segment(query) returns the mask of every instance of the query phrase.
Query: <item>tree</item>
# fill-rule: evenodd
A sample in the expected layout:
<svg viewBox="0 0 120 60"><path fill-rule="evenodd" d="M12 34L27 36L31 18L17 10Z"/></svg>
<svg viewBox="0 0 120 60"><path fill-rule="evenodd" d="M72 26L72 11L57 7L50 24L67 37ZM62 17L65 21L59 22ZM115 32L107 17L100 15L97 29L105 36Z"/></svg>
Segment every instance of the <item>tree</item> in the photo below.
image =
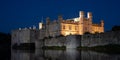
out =
<svg viewBox="0 0 120 60"><path fill-rule="evenodd" d="M120 31L120 26L113 26L112 29L112 31Z"/></svg>

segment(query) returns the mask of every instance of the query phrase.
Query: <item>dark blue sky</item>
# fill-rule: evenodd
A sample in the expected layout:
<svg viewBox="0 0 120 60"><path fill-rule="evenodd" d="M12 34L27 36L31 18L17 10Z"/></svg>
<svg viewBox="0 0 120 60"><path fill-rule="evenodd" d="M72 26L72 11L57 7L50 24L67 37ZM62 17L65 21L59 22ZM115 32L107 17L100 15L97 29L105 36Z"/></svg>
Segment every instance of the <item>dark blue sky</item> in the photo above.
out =
<svg viewBox="0 0 120 60"><path fill-rule="evenodd" d="M64 19L78 17L79 15L79 11L83 11L87 12L89 11L93 13L93 22L98 23L99 23L102 18L105 22L105 31L110 30L112 26L116 25L120 25L120 0L0 0L0 32L10 33L12 31L10 30L16 29L20 27L22 28L27 27L29 27L35 25L38 27L38 24L41 20L43 15L43 17L44 21L46 17L50 17L52 21L53 20L56 20L58 15L60 15L62 14Z"/></svg>

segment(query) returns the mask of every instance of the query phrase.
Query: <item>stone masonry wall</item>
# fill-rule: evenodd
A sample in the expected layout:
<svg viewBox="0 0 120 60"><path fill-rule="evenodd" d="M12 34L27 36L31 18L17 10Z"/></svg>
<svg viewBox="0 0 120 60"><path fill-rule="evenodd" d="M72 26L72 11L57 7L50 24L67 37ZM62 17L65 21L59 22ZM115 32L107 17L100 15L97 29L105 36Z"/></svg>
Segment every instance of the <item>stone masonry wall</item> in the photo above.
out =
<svg viewBox="0 0 120 60"><path fill-rule="evenodd" d="M12 32L12 36L11 41L12 39L11 44L11 48L12 46L17 44L18 46L25 43L36 43L34 42L39 40L37 40L38 38L38 32L37 34L38 30L30 29L22 29L20 30L13 30Z"/></svg>
<svg viewBox="0 0 120 60"><path fill-rule="evenodd" d="M93 34L85 34L81 36L77 35L62 36L60 37L49 38L44 40L40 40L43 42L36 42L40 44L36 46L38 47L42 46L41 47L44 45L45 46L66 46L68 48L77 48L78 46L87 47L101 46L111 44L120 44L120 34L119 36L120 32L118 31L114 32L112 31L110 32L101 33Z"/></svg>
<svg viewBox="0 0 120 60"><path fill-rule="evenodd" d="M80 37L82 36L76 35L71 35L67 36L61 36L52 38L51 36L51 38L47 38L42 40L42 39L38 41L36 41L36 46L37 48L41 48L43 46L66 46L66 48L75 48L79 46L80 46Z"/></svg>
<svg viewBox="0 0 120 60"><path fill-rule="evenodd" d="M120 44L120 34L119 36L120 32L118 31L115 32L111 31L113 32L108 32L95 34L86 34L82 36L81 41L81 46L86 47L84 46L89 47L98 46L112 44Z"/></svg>

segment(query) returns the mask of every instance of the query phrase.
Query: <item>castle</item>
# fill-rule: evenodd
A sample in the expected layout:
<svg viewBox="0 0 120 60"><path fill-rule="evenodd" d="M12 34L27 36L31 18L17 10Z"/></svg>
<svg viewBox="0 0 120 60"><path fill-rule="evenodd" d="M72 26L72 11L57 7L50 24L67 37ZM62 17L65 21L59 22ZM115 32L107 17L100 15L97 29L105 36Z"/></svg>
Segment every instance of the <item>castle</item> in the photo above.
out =
<svg viewBox="0 0 120 60"><path fill-rule="evenodd" d="M90 12L87 13L87 19L85 16L84 12L82 11L79 12L79 17L75 18L69 19L64 20L62 17L63 16L58 16L58 20L53 20L55 21L51 22L49 17L46 18L46 22L44 25L41 21L39 24L39 29L36 29L36 28L34 25L33 28L29 27L31 28L26 28L22 29L20 28L16 30L12 30L12 36L11 47L14 46L23 46L27 44L27 46L32 45L30 44L35 45L35 48L40 48L46 46L66 46L66 48L75 48L79 46L88 46L93 46L94 44L91 43L92 44L90 45L90 41L89 43L88 41L94 40L98 40L99 39L100 42L102 37L102 38L107 38L109 37L103 37L102 33L103 31L104 33L104 22L105 21L101 20L100 24L96 24L92 23L92 13ZM94 39L94 35L97 36L96 33L96 32L101 34L98 35L102 35L101 36L100 38ZM92 34L94 34L89 36L84 34L86 33L86 32L88 32ZM99 45L102 43L98 43ZM112 33L108 34L111 35L111 34ZM102 39L102 41L103 40L105 39ZM104 42L107 43L109 42ZM105 33L104 35L106 35ZM90 38L91 40L89 40ZM111 39L107 39L109 40Z"/></svg>
<svg viewBox="0 0 120 60"><path fill-rule="evenodd" d="M42 37L44 33L43 32L44 29L45 35L46 37L51 36L65 35L63 36L72 35L82 35L87 32L94 34L97 32L98 33L104 32L104 22L105 21L101 20L100 24L94 24L92 21L92 17L93 17L91 12L88 12L87 14L87 18L85 17L85 13L82 11L79 12L79 17L65 20L61 17L63 16L58 16L58 20L56 22L56 20L52 22L51 22L49 17L46 18L46 24L44 24L40 22L39 25L39 29L42 30L41 35L42 33Z"/></svg>

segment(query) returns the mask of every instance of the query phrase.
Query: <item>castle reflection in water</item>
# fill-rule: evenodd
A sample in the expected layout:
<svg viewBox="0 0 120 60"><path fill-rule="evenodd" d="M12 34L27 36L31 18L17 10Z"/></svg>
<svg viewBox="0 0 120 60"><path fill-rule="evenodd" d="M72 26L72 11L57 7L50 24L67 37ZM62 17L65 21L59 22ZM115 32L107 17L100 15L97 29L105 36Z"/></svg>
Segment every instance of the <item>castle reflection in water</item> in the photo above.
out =
<svg viewBox="0 0 120 60"><path fill-rule="evenodd" d="M79 51L75 49L70 49L62 51L64 50L48 50L36 49L35 51L21 50L12 50L11 53L11 60L120 60L120 54L112 54L100 53L92 51L84 51L80 50L82 51L79 50Z"/></svg>

